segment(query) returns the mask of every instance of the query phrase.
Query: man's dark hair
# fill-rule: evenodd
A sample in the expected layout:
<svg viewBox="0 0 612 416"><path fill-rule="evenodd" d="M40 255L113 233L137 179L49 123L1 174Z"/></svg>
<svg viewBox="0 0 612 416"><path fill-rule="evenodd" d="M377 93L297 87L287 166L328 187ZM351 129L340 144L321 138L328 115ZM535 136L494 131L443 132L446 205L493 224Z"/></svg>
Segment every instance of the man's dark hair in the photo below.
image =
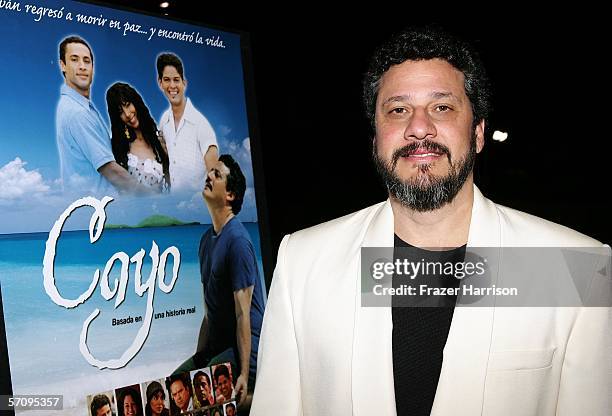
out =
<svg viewBox="0 0 612 416"><path fill-rule="evenodd" d="M181 381L186 389L189 391L190 396L192 395L192 391L191 384L189 379L189 375L186 373L178 373L180 374L175 374L171 376L170 375L169 381L167 384L167 389L171 392L170 388L173 383L177 381Z"/></svg>
<svg viewBox="0 0 612 416"><path fill-rule="evenodd" d="M196 379L201 376L205 377L210 387L211 385L211 381L209 375L204 372L200 370L194 374L193 379L194 387L195 385Z"/></svg>
<svg viewBox="0 0 612 416"><path fill-rule="evenodd" d="M370 121L372 128L375 129L375 120L376 102L382 76L391 66L396 65L408 60L418 61L422 60L439 59L446 61L455 68L463 73L465 80L464 84L466 94L470 101L473 114L473 126L477 125L480 121L488 119L490 92L489 85L486 73L478 55L467 42L453 36L438 28L426 27L424 28L410 28L400 32L378 48L373 55L363 81L363 98L366 114Z"/></svg>
<svg viewBox="0 0 612 416"><path fill-rule="evenodd" d="M91 412L92 416L97 416L97 411L106 405L107 405L111 406L109 398L104 394L99 394L95 396L94 396L91 402L90 407Z"/></svg>
<svg viewBox="0 0 612 416"><path fill-rule="evenodd" d="M167 66L173 66L177 71L183 80L185 79L184 75L184 71L183 64L180 58L176 55L172 53L163 53L158 55L156 63L158 75L158 79L162 79L164 68Z"/></svg>
<svg viewBox="0 0 612 416"><path fill-rule="evenodd" d="M235 406L234 403L231 402L227 404L225 408L226 409L231 407L232 408L235 410Z"/></svg>
<svg viewBox="0 0 612 416"><path fill-rule="evenodd" d="M219 377L223 375L224 376L229 379L230 377L229 371L226 365L225 364L221 365L218 365L215 369L213 375L216 384L218 381Z"/></svg>
<svg viewBox="0 0 612 416"><path fill-rule="evenodd" d="M228 168L230 173L227 177L226 190L234 194L234 199L230 204L234 215L238 215L242 206L246 189L246 179L238 163L234 160L232 156L228 154L224 154L219 157L219 161L223 163Z"/></svg>
<svg viewBox="0 0 612 416"><path fill-rule="evenodd" d="M69 36L62 40L59 46L59 58L65 65L66 61L65 59L66 49L67 45L71 43L79 43L85 45L88 49L90 53L92 62L93 64L94 58L93 53L91 48L85 40L80 37L76 36Z"/></svg>

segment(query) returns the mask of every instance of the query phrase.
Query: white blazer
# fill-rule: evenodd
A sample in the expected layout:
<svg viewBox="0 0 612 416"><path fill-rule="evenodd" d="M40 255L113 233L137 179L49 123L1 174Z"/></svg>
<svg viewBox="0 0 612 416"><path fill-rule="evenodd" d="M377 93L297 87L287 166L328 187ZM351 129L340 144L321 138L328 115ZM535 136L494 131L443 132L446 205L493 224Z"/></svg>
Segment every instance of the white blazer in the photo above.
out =
<svg viewBox="0 0 612 416"><path fill-rule="evenodd" d="M362 246L393 247L394 230L392 209L389 200L352 214L287 236L282 241L264 318L259 350L257 379L250 416L339 415L380 416L396 414L392 358L392 321L390 308L360 307L360 250ZM571 415L610 416L612 365L611 308L561 308L457 307L455 311L444 352L441 373L431 415L500 415L516 416ZM600 247L601 243L565 227L492 203L475 187L468 247L532 246Z"/></svg>

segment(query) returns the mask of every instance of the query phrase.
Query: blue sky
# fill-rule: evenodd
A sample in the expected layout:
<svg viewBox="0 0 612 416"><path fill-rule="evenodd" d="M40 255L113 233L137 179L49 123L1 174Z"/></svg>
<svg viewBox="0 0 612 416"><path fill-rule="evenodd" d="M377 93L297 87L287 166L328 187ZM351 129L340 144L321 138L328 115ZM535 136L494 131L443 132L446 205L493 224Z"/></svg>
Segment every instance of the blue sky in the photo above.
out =
<svg viewBox="0 0 612 416"><path fill-rule="evenodd" d="M55 140L55 111L63 78L59 69L58 46L63 38L73 34L81 36L90 43L94 54L94 80L90 96L101 114L106 118L105 91L115 81L127 82L140 92L156 121L169 105L157 85L155 59L160 52L169 51L176 53L183 60L188 85L186 94L211 123L217 135L221 153L230 153L238 160L247 177L248 189L243 210L240 217L243 221L256 221L253 179L239 36L202 27L80 3L48 0L27 2L33 5L60 9L64 6L62 19L44 17L37 22L39 16L26 12L25 3L21 3L21 11L0 10L0 36L2 43L0 50L0 79L4 81L5 92L0 96L0 115L2 123L0 162L0 233L47 231L60 214L78 195L61 194L59 184L59 162ZM176 216L182 220L209 222L208 214L199 193L152 198L123 198L114 202L112 223L136 223L146 214L158 213ZM140 30L148 32L151 28L198 34L204 39L211 38L222 40L225 47L221 48L159 37L124 31L126 22L140 26ZM120 21L120 30L110 28L108 21L103 27L77 22L77 13ZM80 221L75 220L70 228L84 228ZM72 13L73 21L66 21L67 12ZM31 214L27 221L23 221L25 212Z"/></svg>

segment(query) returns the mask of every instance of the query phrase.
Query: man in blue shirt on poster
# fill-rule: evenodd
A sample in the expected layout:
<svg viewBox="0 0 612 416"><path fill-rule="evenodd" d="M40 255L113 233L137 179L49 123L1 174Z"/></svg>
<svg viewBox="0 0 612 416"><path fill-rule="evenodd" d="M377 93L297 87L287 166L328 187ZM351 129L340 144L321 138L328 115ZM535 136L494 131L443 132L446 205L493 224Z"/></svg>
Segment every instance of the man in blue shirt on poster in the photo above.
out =
<svg viewBox="0 0 612 416"><path fill-rule="evenodd" d="M63 189L77 189L87 192L93 192L97 195L113 193L113 187L119 191L124 191L138 189L138 185L131 177L127 171L117 164L111 149L110 136L101 115L90 100L90 90L93 79L93 53L87 42L78 36L71 36L62 40L59 47L60 68L65 81L61 88L61 93L56 112L56 133Z"/></svg>
<svg viewBox="0 0 612 416"><path fill-rule="evenodd" d="M201 366L215 364L228 361L232 363L236 394L240 405L244 404L248 391L252 391L255 381L258 345L264 309L264 303L255 251L247 230L236 217L241 209L246 188L246 180L237 162L229 155L222 155L207 174L203 195L212 219L212 226L202 237L199 250L200 266L205 305L205 314L200 331L197 350L194 360L196 365Z"/></svg>

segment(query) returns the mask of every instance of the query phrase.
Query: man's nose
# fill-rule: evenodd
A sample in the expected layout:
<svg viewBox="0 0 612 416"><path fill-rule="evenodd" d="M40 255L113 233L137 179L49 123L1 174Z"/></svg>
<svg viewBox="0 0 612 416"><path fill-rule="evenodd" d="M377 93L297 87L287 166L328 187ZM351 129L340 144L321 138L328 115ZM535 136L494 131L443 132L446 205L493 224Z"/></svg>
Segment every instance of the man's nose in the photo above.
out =
<svg viewBox="0 0 612 416"><path fill-rule="evenodd" d="M404 134L404 139L415 139L420 140L432 138L436 136L437 132L436 128L431 118L426 109L420 108L416 108L410 118L406 127Z"/></svg>

